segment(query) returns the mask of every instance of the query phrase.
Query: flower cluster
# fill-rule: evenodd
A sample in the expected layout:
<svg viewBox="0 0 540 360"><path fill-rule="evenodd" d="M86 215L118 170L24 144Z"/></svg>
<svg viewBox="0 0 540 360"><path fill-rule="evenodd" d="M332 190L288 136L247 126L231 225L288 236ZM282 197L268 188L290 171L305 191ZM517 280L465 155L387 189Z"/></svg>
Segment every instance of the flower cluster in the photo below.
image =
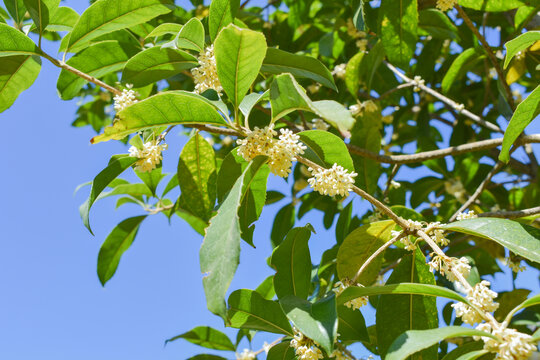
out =
<svg viewBox="0 0 540 360"><path fill-rule="evenodd" d="M441 255L431 254L432 258L429 264L430 269L432 272L439 271L442 275L446 276L448 280L453 282L459 279L452 273L452 269L453 270L461 274L464 278L468 277L470 273L471 267L467 258L463 257L459 258L449 257L443 258Z"/></svg>
<svg viewBox="0 0 540 360"><path fill-rule="evenodd" d="M447 11L451 9L457 4L457 0L437 0L437 4L436 5L439 10L443 11Z"/></svg>
<svg viewBox="0 0 540 360"><path fill-rule="evenodd" d="M199 54L198 61L200 66L192 69L191 70L195 84L194 92L199 94L204 92L209 89L213 89L220 95L222 94L223 88L218 77L213 45L211 45L205 49L205 51Z"/></svg>
<svg viewBox="0 0 540 360"><path fill-rule="evenodd" d="M361 297L354 299L347 302L344 305L351 309L356 310L362 307L363 306L367 305L368 301L368 297ZM346 279L342 280L344 281L339 281L334 284L334 288L331 290L336 294L334 295L339 296L347 287L352 286L353 286L353 284L350 280ZM361 284L356 284L357 287Z"/></svg>
<svg viewBox="0 0 540 360"><path fill-rule="evenodd" d="M466 200L466 191L463 185L460 180L456 179L450 179L449 181L445 182L445 189L447 193L451 194L457 199L461 202L465 202Z"/></svg>
<svg viewBox="0 0 540 360"><path fill-rule="evenodd" d="M518 273L526 270L526 267L521 265L520 266L520 261L513 261L511 257L508 257L503 260L503 264L509 267L514 273Z"/></svg>
<svg viewBox="0 0 540 360"><path fill-rule="evenodd" d="M425 84L425 80L424 80L419 76L415 76L413 80L412 79L412 83L414 86L413 90L414 92L418 92L421 90L421 86L424 86Z"/></svg>
<svg viewBox="0 0 540 360"><path fill-rule="evenodd" d="M497 354L495 359L508 360L525 360L530 358L537 348L532 342L532 336L517 331L517 330L508 328L502 325L497 328L493 328L489 323L482 323L477 326L476 329L490 333L500 339L500 341L487 337L482 337L474 336L474 339L478 341L480 339L484 341L484 349Z"/></svg>
<svg viewBox="0 0 540 360"><path fill-rule="evenodd" d="M317 118L312 120L312 128L314 129L321 130L325 131L329 129L330 127L325 121L319 118Z"/></svg>
<svg viewBox="0 0 540 360"><path fill-rule="evenodd" d="M236 359L239 360L252 360L256 359L256 353L248 349L244 349L242 353L238 354L237 352L236 357Z"/></svg>
<svg viewBox="0 0 540 360"><path fill-rule="evenodd" d="M237 151L239 155L243 157L247 162L259 155L269 156L269 166L271 171L276 175L283 177L287 177L291 171L292 162L296 160L296 156L303 153L306 148L303 144L299 142L299 136L295 134L289 129L280 129L279 141L273 138L277 133L272 126L268 126L262 129L255 127L254 131L249 131L245 139L236 140L239 146Z"/></svg>
<svg viewBox="0 0 540 360"><path fill-rule="evenodd" d="M161 162L162 158L162 151L167 149L168 146L165 144L161 145L157 139L151 141L145 142L141 150L134 146L130 147L129 154L131 157L135 157L139 159L135 164L135 170L142 172L149 172L156 168L157 165Z"/></svg>
<svg viewBox="0 0 540 360"><path fill-rule="evenodd" d="M318 360L324 358L322 351L318 347L318 343L302 334L297 328L293 328L295 334L293 338L290 343L290 346L294 348L297 356L298 360Z"/></svg>
<svg viewBox="0 0 540 360"><path fill-rule="evenodd" d="M446 246L449 244L449 240L444 236L444 230L442 229L434 229L430 232L432 240L440 246ZM430 226L438 226L441 224L438 222L434 223L431 223Z"/></svg>
<svg viewBox="0 0 540 360"><path fill-rule="evenodd" d="M335 66L332 72L332 75L335 76L340 79L344 79L346 75L346 68L347 64L343 63Z"/></svg>
<svg viewBox="0 0 540 360"><path fill-rule="evenodd" d="M349 172L340 165L334 164L331 169L316 168L318 169L308 168L312 175L312 177L308 179L308 182L314 190L319 192L320 194L332 196L336 195L347 196L350 191L352 191L352 187L354 183L354 178L358 174L354 172Z"/></svg>
<svg viewBox="0 0 540 360"><path fill-rule="evenodd" d="M498 295L497 293L489 289L490 283L487 281L483 280L472 288L468 290L467 300L477 308L486 312L495 312L499 306L499 304L493 301ZM463 303L457 303L452 305L456 312L456 316L461 317L464 322L471 325L482 322L483 318L473 307Z"/></svg>
<svg viewBox="0 0 540 360"><path fill-rule="evenodd" d="M113 101L114 99L114 111L119 112L139 101L137 99L138 94L133 90L132 91L133 85L131 84L127 84L125 89L122 92L122 94L114 96Z"/></svg>
<svg viewBox="0 0 540 360"><path fill-rule="evenodd" d="M467 213L459 213L456 218L459 221L467 219L477 218L479 216L472 210L471 210Z"/></svg>
<svg viewBox="0 0 540 360"><path fill-rule="evenodd" d="M374 112L378 111L378 106L372 100L368 100L361 103L352 105L349 108L349 110L353 116L354 116L358 115L364 111L369 112Z"/></svg>

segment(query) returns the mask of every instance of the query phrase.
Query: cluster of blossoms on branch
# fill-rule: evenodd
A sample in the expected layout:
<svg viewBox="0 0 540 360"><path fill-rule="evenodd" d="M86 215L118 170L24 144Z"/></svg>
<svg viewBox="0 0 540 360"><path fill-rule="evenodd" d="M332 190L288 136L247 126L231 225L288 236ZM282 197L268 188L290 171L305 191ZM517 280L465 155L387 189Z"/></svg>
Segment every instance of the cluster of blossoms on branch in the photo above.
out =
<svg viewBox="0 0 540 360"><path fill-rule="evenodd" d="M239 360L252 360L256 359L256 354L255 352L248 349L244 349L242 353L238 354L237 352L236 357L236 359Z"/></svg>
<svg viewBox="0 0 540 360"><path fill-rule="evenodd" d="M223 88L219 80L217 73L216 59L215 58L213 44L205 49L205 51L200 53L198 57L199 67L196 67L191 70L195 84L195 88L194 92L198 94L204 93L207 89L213 89L220 95L222 94Z"/></svg>
<svg viewBox="0 0 540 360"><path fill-rule="evenodd" d="M466 257L457 258L453 257L444 256L437 254L431 253L431 260L429 263L430 270L433 272L438 271L450 281L453 282L459 280L452 270L460 274L465 278L469 276L471 268L469 261Z"/></svg>
<svg viewBox="0 0 540 360"><path fill-rule="evenodd" d="M306 336L300 331L295 327L293 326L294 334L293 338L290 343L290 346L293 347L298 360L317 360L325 358L322 352L319 348L319 344L315 341ZM337 347L328 357L338 360L354 360L348 353L344 351Z"/></svg>
<svg viewBox="0 0 540 360"><path fill-rule="evenodd" d="M532 342L532 336L519 332L514 329L508 328L503 324L498 325L500 326L494 328L490 323L482 323L476 327L476 329L490 333L500 339L500 341L489 337L481 337L475 336L474 339L478 341L480 339L484 341L484 349L490 352L497 354L495 359L508 360L526 360L530 358L537 349L537 348Z"/></svg>
<svg viewBox="0 0 540 360"><path fill-rule="evenodd" d="M138 94L133 89L133 84L127 84L125 89L123 89L122 94L117 95L113 97L114 103L113 108L117 113L134 104L138 102L137 98Z"/></svg>
<svg viewBox="0 0 540 360"><path fill-rule="evenodd" d="M488 312L495 312L500 305L493 300L499 295L494 291L489 289L490 283L487 281L483 280L467 291L467 299L474 307L472 307L464 303L457 303L452 305L456 312L456 316L461 317L464 322L471 325L482 322L483 318L482 316L475 308Z"/></svg>
<svg viewBox="0 0 540 360"><path fill-rule="evenodd" d="M458 2L457 0L437 0L437 4L436 5L439 10L443 11L447 11L453 8Z"/></svg>
<svg viewBox="0 0 540 360"><path fill-rule="evenodd" d="M142 149L135 146L130 147L129 154L131 157L135 157L139 159L135 164L135 170L142 172L149 172L156 168L162 159L162 151L167 149L168 145L166 144L160 144L160 140L156 139L144 143Z"/></svg>
<svg viewBox="0 0 540 360"><path fill-rule="evenodd" d="M348 196L349 192L352 191L352 187L354 184L354 179L358 174L354 172L350 172L339 165L335 164L329 169L317 168L315 169L311 167L308 168L312 175L308 182L314 190L323 195L333 196L337 195Z"/></svg>
<svg viewBox="0 0 540 360"><path fill-rule="evenodd" d="M340 295L344 290L350 286L362 286L359 284L354 284L351 280L347 279L343 279L342 281L339 281L334 284L334 288L331 290L335 293L336 297ZM360 297L346 302L344 305L353 310L356 310L368 304L368 297Z"/></svg>

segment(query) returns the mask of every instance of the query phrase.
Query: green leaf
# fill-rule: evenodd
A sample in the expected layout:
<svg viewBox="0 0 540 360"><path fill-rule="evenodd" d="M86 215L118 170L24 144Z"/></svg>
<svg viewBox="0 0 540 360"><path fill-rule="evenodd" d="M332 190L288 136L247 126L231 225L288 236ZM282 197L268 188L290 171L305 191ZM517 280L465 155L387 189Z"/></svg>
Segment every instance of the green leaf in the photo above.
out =
<svg viewBox="0 0 540 360"><path fill-rule="evenodd" d="M102 35L144 23L160 15L168 13L174 8L174 4L169 0L132 0L119 2L116 0L100 0L89 6L84 12L70 34L68 46L66 51L74 52L79 49L92 40Z"/></svg>
<svg viewBox="0 0 540 360"><path fill-rule="evenodd" d="M444 356L441 360L464 360L468 357L462 358L459 357L463 356L468 356L471 352L475 352L483 349L483 341L475 341L473 342L468 342L458 347Z"/></svg>
<svg viewBox="0 0 540 360"><path fill-rule="evenodd" d="M205 236L205 229L207 228L208 224L208 223L186 210L181 208L181 206L178 206L176 210L176 215L177 215L188 223L193 229L195 231L199 234L203 236Z"/></svg>
<svg viewBox="0 0 540 360"><path fill-rule="evenodd" d="M205 35L204 27L200 20L196 18L192 18L185 24L179 32L176 38L176 45L180 48L191 49L200 52L204 51Z"/></svg>
<svg viewBox="0 0 540 360"><path fill-rule="evenodd" d="M412 295L381 295L379 299L376 315L377 343L381 355L387 359L394 353L393 343L400 343L396 339L404 332L408 330L418 330L433 329L438 327L438 315L435 297ZM408 282L435 285L435 279L429 268L423 255L419 250L415 250L412 254L404 256L386 283L391 284ZM431 359L437 358L437 347L430 347L426 346L418 349L425 349L422 353L422 358Z"/></svg>
<svg viewBox="0 0 540 360"><path fill-rule="evenodd" d="M457 27L453 23L446 14L436 9L426 9L419 12L419 26L422 31L430 35L434 38L443 39L455 39L455 40L459 39Z"/></svg>
<svg viewBox="0 0 540 360"><path fill-rule="evenodd" d="M132 56L136 53L136 49L116 41L103 41L90 46L83 51L77 54L68 60L67 64L93 77L100 78L108 74L122 70L124 66ZM62 69L57 82L57 88L60 95L63 100L70 100L77 96L82 88L89 82L67 70Z"/></svg>
<svg viewBox="0 0 540 360"><path fill-rule="evenodd" d="M24 0L4 0L4 4L5 4L7 10L11 16L15 23L20 24L23 22L25 14L26 14L27 10L24 4Z"/></svg>
<svg viewBox="0 0 540 360"><path fill-rule="evenodd" d="M244 172L236 181L233 187L221 205L216 216L212 218L200 251L200 261L201 271L204 275L203 284L206 296L208 309L212 312L226 320L226 309L224 297L239 263L240 243L241 234L238 213L242 198L244 183L244 179L253 177L265 162L267 158L259 157L251 162Z"/></svg>
<svg viewBox="0 0 540 360"><path fill-rule="evenodd" d="M511 10L526 4L524 0L481 0L483 1L475 0L458 0L459 5L476 10L491 12L499 12Z"/></svg>
<svg viewBox="0 0 540 360"><path fill-rule="evenodd" d="M290 231L283 242L273 251L271 259L271 265L276 271L274 278L274 287L279 300L288 295L293 295L299 298L306 299L311 292L311 276L312 264L308 244L311 234L312 228L309 224L304 227L295 228Z"/></svg>
<svg viewBox="0 0 540 360"><path fill-rule="evenodd" d="M264 92L259 94L260 93L253 93L246 95L242 101L239 106L239 109L247 120L253 108L256 104L262 100L267 100L269 96L269 90L268 90Z"/></svg>
<svg viewBox="0 0 540 360"><path fill-rule="evenodd" d="M121 140L126 136L139 131L160 126L199 124L228 125L211 102L202 96L186 91L170 91L160 93L130 106L119 113L120 121L116 121L113 125L105 128L104 133L93 138L92 143L113 140Z"/></svg>
<svg viewBox="0 0 540 360"><path fill-rule="evenodd" d="M229 25L222 30L217 37L214 43L214 47L218 77L225 92L235 107L236 109L257 77L266 53L266 40L263 34L258 32L246 29L242 29L234 25Z"/></svg>
<svg viewBox="0 0 540 360"><path fill-rule="evenodd" d="M46 28L47 31L71 31L79 19L79 15L76 11L69 7L58 7L52 15Z"/></svg>
<svg viewBox="0 0 540 360"><path fill-rule="evenodd" d="M337 302L339 306L349 301L359 297L379 295L398 294L403 294L420 295L436 297L442 297L458 301L469 304L468 300L456 292L446 288L434 285L418 283L410 283L404 282L404 283L380 286L362 287L349 287L338 297Z"/></svg>
<svg viewBox="0 0 540 360"><path fill-rule="evenodd" d="M181 202L183 206L193 214L206 221L210 219L213 211L216 199L217 169L215 155L213 147L197 132L185 145L180 155L177 176L181 191Z"/></svg>
<svg viewBox="0 0 540 360"><path fill-rule="evenodd" d="M293 332L288 320L280 306L277 302L265 299L256 291L244 289L233 291L228 300L228 318L231 326L237 328L257 330L294 336Z"/></svg>
<svg viewBox="0 0 540 360"><path fill-rule="evenodd" d="M386 242L391 239L391 231L395 228L395 223L391 220L376 222L361 226L350 233L344 240L339 249L337 257L337 271L340 279L348 278L353 279L361 266L372 254ZM371 285L376 279L382 265L383 255L381 254L371 262L371 263L363 272L357 281L364 285Z"/></svg>
<svg viewBox="0 0 540 360"><path fill-rule="evenodd" d="M350 130L353 126L356 120L352 116L350 111L341 104L335 101L331 100L321 100L319 101L315 101L311 104L313 109L312 111L321 117L339 130L342 131Z"/></svg>
<svg viewBox="0 0 540 360"><path fill-rule="evenodd" d="M278 344L271 347L267 355L266 360L295 360L296 356L294 348L290 346L290 342L282 342Z"/></svg>
<svg viewBox="0 0 540 360"><path fill-rule="evenodd" d="M16 55L36 55L40 56L42 52L32 40L21 32L10 26L6 24L0 23L0 57Z"/></svg>
<svg viewBox="0 0 540 360"><path fill-rule="evenodd" d="M30 15L37 29L39 34L43 34L43 33L55 11L57 10L59 6L60 0L23 0L24 4Z"/></svg>
<svg viewBox="0 0 540 360"><path fill-rule="evenodd" d="M366 53L364 52L359 52L350 59L347 63L346 68L345 83L350 93L356 98L358 97L358 92L361 84L360 81L360 73L362 69L361 64Z"/></svg>
<svg viewBox="0 0 540 360"><path fill-rule="evenodd" d="M162 173L162 168L160 163L158 167L149 172L142 172L135 169L135 174L145 183L150 190L153 196L155 196L157 188L162 179L167 175Z"/></svg>
<svg viewBox="0 0 540 360"><path fill-rule="evenodd" d="M211 354L198 354L186 360L227 360L226 358L219 356Z"/></svg>
<svg viewBox="0 0 540 360"><path fill-rule="evenodd" d="M133 84L136 88L145 86L164 79L171 77L180 73L184 70L190 69L198 65L198 60L192 55L184 51L167 48L153 47L137 54L128 60L123 71L122 82Z"/></svg>
<svg viewBox="0 0 540 360"><path fill-rule="evenodd" d="M340 165L347 170L351 172L354 171L354 166L345 143L337 136L329 132L320 130L307 130L299 133L300 139L308 148L304 155L305 157L321 166L328 168L336 164Z"/></svg>
<svg viewBox="0 0 540 360"><path fill-rule="evenodd" d="M327 354L331 354L333 350L335 340L337 336L338 320L336 305L336 300L334 294L332 294L314 303L308 301L294 296L288 296L280 300L281 306L288 318L292 321L296 328L306 336L319 343L321 347L325 350Z"/></svg>
<svg viewBox="0 0 540 360"><path fill-rule="evenodd" d="M361 31L365 31L365 25L364 16L365 18L364 9L364 0L359 0L359 4L357 8L353 17L353 22L356 28Z"/></svg>
<svg viewBox="0 0 540 360"><path fill-rule="evenodd" d="M526 99L519 104L516 109L505 132L501 152L498 159L504 162L508 162L510 157L509 152L511 147L514 142L520 135L530 122L534 120L540 113L540 86L537 86L529 95Z"/></svg>
<svg viewBox="0 0 540 360"><path fill-rule="evenodd" d="M135 163L138 159L134 157L130 157L129 155L115 155L110 160L108 166L97 175L92 182L92 185L89 197L80 207L79 211L84 224L93 235L89 222L89 212L91 207L97 198L106 187L124 171Z"/></svg>
<svg viewBox="0 0 540 360"><path fill-rule="evenodd" d="M134 197L143 196L147 196L151 197L153 195L151 191L146 184L136 183L138 184L121 184L114 186L112 191L106 192L102 192L96 199L96 201L100 200L107 197L119 195L130 195ZM113 184L111 182L110 186Z"/></svg>
<svg viewBox="0 0 540 360"><path fill-rule="evenodd" d="M413 330L407 331L398 337L389 349L388 353L385 360L405 360L411 355L421 350L428 348L433 345L437 344L441 341L448 338L468 336L478 336L494 338L492 335L482 331L458 326L451 326L442 328L426 330Z"/></svg>
<svg viewBox="0 0 540 360"><path fill-rule="evenodd" d="M283 240L286 235L293 227L295 223L296 210L293 204L288 204L281 208L275 216L270 236L272 245L274 247L278 246Z"/></svg>
<svg viewBox="0 0 540 360"><path fill-rule="evenodd" d="M337 91L337 89L332 75L325 65L315 58L310 56L293 54L276 48L268 48L261 69L262 72L272 74L276 74L289 73L299 78L307 78L318 82L327 87Z"/></svg>
<svg viewBox="0 0 540 360"><path fill-rule="evenodd" d="M449 69L444 76L441 85L443 93L448 93L452 86L458 83L459 80L466 75L469 70L476 65L476 63L484 57L474 48L469 48L459 54L454 60L451 65Z"/></svg>
<svg viewBox="0 0 540 360"><path fill-rule="evenodd" d="M353 342L364 341L369 342L370 340L364 317L360 311L352 309L342 305L337 307L338 315L338 326L339 340L343 342Z"/></svg>
<svg viewBox="0 0 540 360"><path fill-rule="evenodd" d="M209 26L210 38L213 42L218 35L221 29L232 23L235 17L237 12L240 5L240 0L215 0L210 3L208 26Z"/></svg>
<svg viewBox="0 0 540 360"><path fill-rule="evenodd" d="M100 249L98 257L97 271L100 282L104 286L112 277L115 273L121 258L123 254L132 244L138 231L140 225L147 216L142 216L132 217L123 221L116 226L108 236Z"/></svg>
<svg viewBox="0 0 540 360"><path fill-rule="evenodd" d="M179 24L173 23L163 23L158 26L151 31L146 37L146 39L153 37L157 37L165 35L175 34L179 33L183 26Z"/></svg>
<svg viewBox="0 0 540 360"><path fill-rule="evenodd" d="M409 63L413 56L416 48L417 38L418 14L418 6L416 0L396 0L394 1L382 1L380 8L380 17L381 21L380 29L381 39L389 61L405 69L409 68Z"/></svg>
<svg viewBox="0 0 540 360"><path fill-rule="evenodd" d="M492 240L507 248L513 253L535 262L540 263L540 230L524 224L505 219L484 217L459 221L441 226L442 229L468 234Z"/></svg>
<svg viewBox="0 0 540 360"><path fill-rule="evenodd" d="M41 59L36 56L21 55L17 56L0 57L0 113L11 107L21 93L32 85L39 75L41 67Z"/></svg>
<svg viewBox="0 0 540 360"><path fill-rule="evenodd" d="M210 327L204 326L198 326L187 332L176 336L170 339L166 340L166 344L179 339L183 339L189 341L189 342L206 348L218 350L232 351L236 351L236 348L228 336L221 332L217 330Z"/></svg>

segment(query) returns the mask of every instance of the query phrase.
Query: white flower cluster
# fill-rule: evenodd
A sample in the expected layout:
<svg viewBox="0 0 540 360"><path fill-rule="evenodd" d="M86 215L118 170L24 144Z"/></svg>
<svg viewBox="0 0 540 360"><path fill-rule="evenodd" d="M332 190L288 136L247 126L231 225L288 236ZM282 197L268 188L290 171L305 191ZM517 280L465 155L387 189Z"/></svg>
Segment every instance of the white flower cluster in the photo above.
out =
<svg viewBox="0 0 540 360"><path fill-rule="evenodd" d="M312 128L314 129L326 131L331 127L325 121L319 118L317 118L312 120Z"/></svg>
<svg viewBox="0 0 540 360"><path fill-rule="evenodd" d="M448 245L450 241L444 235L444 231L445 230L436 228L437 229L434 229L430 232L432 240L439 245L443 247ZM430 223L430 227L435 226L441 226L440 222Z"/></svg>
<svg viewBox="0 0 540 360"><path fill-rule="evenodd" d="M256 359L256 353L248 349L244 349L242 353L238 354L237 352L236 357L236 359L239 360L252 360Z"/></svg>
<svg viewBox="0 0 540 360"><path fill-rule="evenodd" d="M361 103L352 105L349 108L349 110L353 116L354 116L358 115L364 111L369 112L374 112L378 110L378 106L372 100L368 100Z"/></svg>
<svg viewBox="0 0 540 360"><path fill-rule="evenodd" d="M443 258L442 256L431 253L432 258L428 265L429 265L431 272L438 271L444 276L446 276L449 281L453 282L458 280L456 276L452 273L452 269L453 270L461 274L465 279L469 276L471 268L468 259L464 257L459 258L449 257Z"/></svg>
<svg viewBox="0 0 540 360"><path fill-rule="evenodd" d="M141 172L149 172L156 168L157 165L161 162L162 158L162 151L167 149L168 145L166 144L161 145L157 139L144 143L142 150L134 146L130 147L129 154L131 157L135 157L139 159L135 164L135 169Z"/></svg>
<svg viewBox="0 0 540 360"><path fill-rule="evenodd" d="M493 312L497 310L499 306L499 304L493 301L498 295L496 292L489 289L490 283L487 281L483 280L468 291L467 300L477 308L486 312ZM451 306L456 310L456 316L461 317L464 322L471 325L482 322L483 318L473 307L463 303L456 303Z"/></svg>
<svg viewBox="0 0 540 360"><path fill-rule="evenodd" d="M294 336L289 345L294 348L298 360L318 360L324 358L322 351L318 347L319 344L313 340L307 337L294 327L293 328L294 332Z"/></svg>
<svg viewBox="0 0 540 360"><path fill-rule="evenodd" d="M194 92L200 94L209 89L213 89L220 95L222 94L223 88L218 77L213 45L211 45L204 50L206 51L199 53L198 60L200 66L192 69L191 70L195 84Z"/></svg>
<svg viewBox="0 0 540 360"><path fill-rule="evenodd" d="M503 264L509 267L514 273L518 273L526 270L526 266L523 266L519 264L521 263L520 261L514 262L510 257L506 257L503 261Z"/></svg>
<svg viewBox="0 0 540 360"><path fill-rule="evenodd" d="M476 327L476 329L490 333L500 339L500 341L487 337L482 337L474 336L474 339L478 341L480 339L484 341L484 349L497 354L495 359L508 360L528 360L537 349L537 348L531 341L533 337L527 334L521 333L514 329L507 328L502 325L498 328L493 329L489 323L482 323Z"/></svg>
<svg viewBox="0 0 540 360"><path fill-rule="evenodd" d="M239 155L243 157L246 161L250 161L258 155L264 155L269 157L269 166L271 171L276 175L283 177L287 177L291 171L292 162L296 160L296 156L303 153L306 148L303 144L299 142L299 136L295 134L289 129L280 129L279 141L273 138L277 133L272 126L268 126L260 130L257 126L253 131L248 132L246 138L237 140L239 146L237 151Z"/></svg>
<svg viewBox="0 0 540 360"><path fill-rule="evenodd" d="M463 185L460 180L456 179L450 179L449 181L445 182L445 189L447 193L451 194L457 199L461 202L465 202L466 200L466 191Z"/></svg>
<svg viewBox="0 0 540 360"><path fill-rule="evenodd" d="M351 309L356 310L362 307L363 306L367 305L368 301L368 297L361 297L354 299L347 302L344 305ZM334 295L338 296L348 287L353 285L351 281L347 279L342 280L344 281L339 281L334 284L334 288L331 290L336 294ZM360 284L355 285L359 287Z"/></svg>
<svg viewBox="0 0 540 360"><path fill-rule="evenodd" d="M413 86L414 84L413 90L414 92L418 92L421 90L421 86L425 86L425 80L424 80L419 76L415 76L413 80L412 81Z"/></svg>
<svg viewBox="0 0 540 360"><path fill-rule="evenodd" d="M139 101L137 99L138 93L132 90L133 86L132 84L127 84L125 89L123 90L121 95L117 95L113 97L114 103L114 111L119 112Z"/></svg>
<svg viewBox="0 0 540 360"><path fill-rule="evenodd" d="M318 92L320 90L321 86L319 83L315 83L317 84L312 84L307 86L307 90L311 93L313 94Z"/></svg>
<svg viewBox="0 0 540 360"><path fill-rule="evenodd" d="M457 0L437 0L437 4L436 5L439 10L443 11L447 11L451 9L457 4Z"/></svg>
<svg viewBox="0 0 540 360"><path fill-rule="evenodd" d="M343 63L343 64L336 65L331 73L334 77L335 76L340 79L344 79L346 75L346 68L347 64Z"/></svg>
<svg viewBox="0 0 540 360"><path fill-rule="evenodd" d="M456 219L459 221L467 219L477 218L479 216L472 210L471 210L467 213L461 213L461 212L457 215Z"/></svg>
<svg viewBox="0 0 540 360"><path fill-rule="evenodd" d="M350 172L339 165L335 164L329 169L324 169L320 168L314 169L310 167L308 170L312 173L312 177L308 179L308 182L314 190L319 192L320 194L332 196L336 195L347 196L350 191L352 191L352 187L354 183L354 178L358 174L354 172Z"/></svg>

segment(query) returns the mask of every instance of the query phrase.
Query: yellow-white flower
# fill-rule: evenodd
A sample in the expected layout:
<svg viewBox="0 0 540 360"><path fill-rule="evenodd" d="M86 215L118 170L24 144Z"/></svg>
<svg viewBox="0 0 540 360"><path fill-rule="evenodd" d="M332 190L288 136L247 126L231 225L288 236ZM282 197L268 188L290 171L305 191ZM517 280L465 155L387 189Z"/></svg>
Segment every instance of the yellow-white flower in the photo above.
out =
<svg viewBox="0 0 540 360"><path fill-rule="evenodd" d="M428 265L429 265L431 272L438 271L450 281L454 282L459 279L452 273L452 269L453 270L461 274L465 279L469 276L471 268L468 259L464 257L458 258L450 257L452 258L444 258L439 255L432 254L432 258Z"/></svg>
<svg viewBox="0 0 540 360"><path fill-rule="evenodd" d="M456 179L450 179L449 181L445 182L445 188L446 192L447 192L455 197L461 202L465 202L466 200L466 191L463 185L460 180Z"/></svg>
<svg viewBox="0 0 540 360"><path fill-rule="evenodd" d="M127 84L125 89L123 90L121 95L117 95L113 97L114 103L114 111L119 112L139 101L137 99L138 94L133 90L132 91L133 85L131 84Z"/></svg>
<svg viewBox="0 0 540 360"><path fill-rule="evenodd" d="M209 89L213 89L220 95L222 94L223 88L218 77L213 45L211 45L198 55L198 59L199 67L191 69L191 71L195 84L194 92L199 94L204 92Z"/></svg>
<svg viewBox="0 0 540 360"><path fill-rule="evenodd" d="M316 360L323 359L324 357L321 350L318 348L318 344L314 341L303 334L297 329L293 327L294 334L293 338L290 343L290 346L294 348L298 360Z"/></svg>
<svg viewBox="0 0 540 360"><path fill-rule="evenodd" d="M500 327L493 329L491 325L487 323L481 323L475 329L488 332L502 340L500 341L487 337L482 337L474 336L475 340L484 340L484 349L497 354L495 359L508 360L528 360L537 349L537 348L532 342L532 336L527 334L521 333L514 329L508 328L502 325Z"/></svg>
<svg viewBox="0 0 540 360"><path fill-rule="evenodd" d="M332 196L336 195L347 196L350 191L352 191L352 187L354 183L354 178L358 174L354 172L350 172L339 165L335 164L329 169L318 168L316 169L311 168L307 169L312 173L312 177L308 179L308 182L314 190L319 192L320 194Z"/></svg>
<svg viewBox="0 0 540 360"><path fill-rule="evenodd" d="M359 297L357 298L349 301L344 304L346 306L351 309L356 310L362 307L363 306L367 305L368 301L368 297ZM339 281L334 284L334 288L331 290L336 294L334 295L338 296L348 287L353 285L351 281L344 279L343 281ZM361 284L357 284L357 286L359 285Z"/></svg>
<svg viewBox="0 0 540 360"><path fill-rule="evenodd" d="M270 150L274 147L276 140L273 138L278 134L273 128L273 126L267 126L262 129L255 127L253 131L248 131L246 138L236 140L239 145L237 152L247 161L250 161L258 155L262 155L269 156Z"/></svg>
<svg viewBox="0 0 540 360"><path fill-rule="evenodd" d="M459 213L456 218L459 221L467 219L477 218L479 216L472 210L471 210L467 213Z"/></svg>
<svg viewBox="0 0 540 360"><path fill-rule="evenodd" d="M326 131L331 127L325 121L319 118L317 118L312 120L312 128L314 129Z"/></svg>
<svg viewBox="0 0 540 360"><path fill-rule="evenodd" d="M451 9L457 4L457 0L437 0L437 8L442 11L447 11Z"/></svg>
<svg viewBox="0 0 540 360"><path fill-rule="evenodd" d="M412 83L414 86L413 90L414 92L418 92L421 90L421 86L424 86L425 84L425 80L424 80L419 76L415 76L413 80L412 79Z"/></svg>
<svg viewBox="0 0 540 360"><path fill-rule="evenodd" d="M338 77L336 78L344 79L346 75L346 68L347 64L343 63L335 66L332 72L332 75Z"/></svg>
<svg viewBox="0 0 540 360"><path fill-rule="evenodd" d="M238 354L237 352L236 357L236 359L239 360L252 360L256 359L256 353L248 349L244 349L242 353Z"/></svg>
<svg viewBox="0 0 540 360"><path fill-rule="evenodd" d="M156 168L157 165L161 162L162 158L162 151L167 149L168 145L166 144L160 144L157 139L144 143L142 150L134 146L130 147L129 154L131 157L135 157L139 159L135 164L135 170L142 172L149 172Z"/></svg>
<svg viewBox="0 0 540 360"><path fill-rule="evenodd" d="M499 304L493 301L498 295L497 293L489 289L490 283L487 281L483 280L472 288L468 290L467 300L473 305L486 312L495 312L499 306ZM463 303L459 303L451 305L456 311L456 316L461 317L464 322L471 325L482 322L483 318L473 307Z"/></svg>
<svg viewBox="0 0 540 360"><path fill-rule="evenodd" d="M521 261L514 262L510 257L506 257L503 261L503 264L509 267L514 273L518 273L526 270L526 266L524 266L520 265Z"/></svg>

